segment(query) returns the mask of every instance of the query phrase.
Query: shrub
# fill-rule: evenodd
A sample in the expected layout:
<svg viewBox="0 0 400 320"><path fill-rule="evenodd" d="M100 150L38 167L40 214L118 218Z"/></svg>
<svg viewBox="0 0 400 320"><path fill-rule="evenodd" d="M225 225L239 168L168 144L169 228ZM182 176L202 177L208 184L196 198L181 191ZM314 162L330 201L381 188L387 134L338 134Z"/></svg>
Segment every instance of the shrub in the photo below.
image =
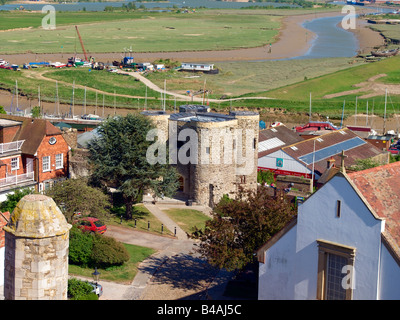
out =
<svg viewBox="0 0 400 320"><path fill-rule="evenodd" d="M93 292L93 287L86 281L82 281L75 278L72 278L68 280L68 289L67 294L69 299L72 300L98 300L98 299L97 295Z"/></svg>
<svg viewBox="0 0 400 320"><path fill-rule="evenodd" d="M91 257L94 239L93 235L87 232L83 232L75 226L73 226L70 231L69 252L69 262L76 265L87 266L91 264Z"/></svg>
<svg viewBox="0 0 400 320"><path fill-rule="evenodd" d="M113 266L117 265L121 265L129 260L129 255L126 249L123 244L117 241L113 238L101 235L96 234L94 239L91 257L91 264L99 267L104 269Z"/></svg>

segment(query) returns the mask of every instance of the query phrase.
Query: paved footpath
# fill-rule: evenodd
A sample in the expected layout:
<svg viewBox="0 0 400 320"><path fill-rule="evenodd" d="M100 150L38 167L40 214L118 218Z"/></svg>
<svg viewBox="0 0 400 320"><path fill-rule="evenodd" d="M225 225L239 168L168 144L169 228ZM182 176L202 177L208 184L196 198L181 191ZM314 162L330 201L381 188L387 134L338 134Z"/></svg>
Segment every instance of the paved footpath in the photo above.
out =
<svg viewBox="0 0 400 320"><path fill-rule="evenodd" d="M150 204L144 204L170 231L177 227L176 238L156 235L145 232L117 226L109 226L106 234L113 237L122 242L156 249L157 252L141 263L137 274L130 285L122 285L106 281L102 281L104 295L99 300L164 300L187 299L226 299L222 295L227 282L232 277L231 273L218 270L208 265L195 251L196 241L187 238L186 233L160 209L158 205Z"/></svg>

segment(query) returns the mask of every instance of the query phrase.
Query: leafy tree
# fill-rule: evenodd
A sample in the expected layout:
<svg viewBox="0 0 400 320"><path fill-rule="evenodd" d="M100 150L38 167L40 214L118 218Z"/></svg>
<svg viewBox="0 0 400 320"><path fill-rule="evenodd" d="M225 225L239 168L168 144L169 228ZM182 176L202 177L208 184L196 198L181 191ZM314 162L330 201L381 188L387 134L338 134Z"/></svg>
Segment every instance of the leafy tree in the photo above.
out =
<svg viewBox="0 0 400 320"><path fill-rule="evenodd" d="M254 253L260 247L277 232L282 229L291 218L296 215L296 211L288 199L282 194L275 198L268 195L266 188L259 188L256 192L240 190L238 198L229 200L225 199L219 203L213 211L213 219L206 222L205 230L196 229L190 237L201 240L197 250L200 254L208 260L211 265L229 270L238 270L242 269L249 263L254 262Z"/></svg>
<svg viewBox="0 0 400 320"><path fill-rule="evenodd" d="M41 110L39 106L36 106L32 108L32 118L41 118Z"/></svg>
<svg viewBox="0 0 400 320"><path fill-rule="evenodd" d="M261 170L257 172L257 182L261 184L267 183L270 184L275 182L275 180L273 172L269 171L265 171Z"/></svg>
<svg viewBox="0 0 400 320"><path fill-rule="evenodd" d="M34 191L28 188L24 188L26 189L16 189L11 193L7 194L7 199L0 204L0 209L3 213L7 211L11 213L14 209L18 203L25 195L32 194L33 192Z"/></svg>
<svg viewBox="0 0 400 320"><path fill-rule="evenodd" d="M356 160L356 164L350 167L352 168L349 168L355 171L360 171L376 167L381 165L383 164L370 158L366 158L368 159L358 159Z"/></svg>
<svg viewBox="0 0 400 320"><path fill-rule="evenodd" d="M69 299L72 300L98 300L98 298L96 294L92 292L93 288L87 281L83 281L75 278L72 278L68 279L68 289L67 294Z"/></svg>
<svg viewBox="0 0 400 320"><path fill-rule="evenodd" d="M84 214L99 218L100 219L106 217L108 212L106 207L110 206L109 198L101 189L89 186L86 179L81 178L79 179L68 179L56 184L50 189L46 191L46 195L52 197L53 199L63 212L66 217L67 221L71 222L75 212L80 212Z"/></svg>
<svg viewBox="0 0 400 320"><path fill-rule="evenodd" d="M135 115L129 114L125 117L119 116L110 118L103 122L98 128L99 137L92 140L89 144L89 159L92 166L92 176L93 180L109 187L113 187L122 193L123 199L126 209L126 219L132 219L132 206L142 195L147 190L151 190L158 196L171 196L175 193L179 186L178 175L176 169L169 165L160 163L150 164L146 156L147 151L149 147L154 142L146 140L147 133L154 128L153 124L150 119L142 115Z"/></svg>

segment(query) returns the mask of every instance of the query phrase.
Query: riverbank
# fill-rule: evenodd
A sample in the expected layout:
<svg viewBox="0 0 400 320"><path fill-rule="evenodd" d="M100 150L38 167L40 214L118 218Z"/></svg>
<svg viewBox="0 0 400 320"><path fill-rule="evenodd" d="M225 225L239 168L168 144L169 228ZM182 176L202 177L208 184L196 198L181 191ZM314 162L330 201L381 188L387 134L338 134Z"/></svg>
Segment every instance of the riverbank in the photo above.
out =
<svg viewBox="0 0 400 320"><path fill-rule="evenodd" d="M304 54L309 50L316 35L303 27L303 23L317 18L330 17L344 15L339 11L297 15L282 17L280 30L273 43L261 47L251 48L246 48L231 50L211 51L190 51L168 52L133 52L132 54L137 62L152 62L159 59L167 59L188 62L204 62L269 60L293 58ZM376 32L366 27L366 21L358 18L358 26L355 30L351 30L355 35L359 42L360 51L365 52L376 46L381 46L383 43L383 38ZM2 57L11 63L20 64L37 61L66 61L68 57L73 55L73 53L65 53L51 54L31 53L2 55ZM121 59L121 52L107 53L96 52L90 54L96 57L97 61L110 62Z"/></svg>

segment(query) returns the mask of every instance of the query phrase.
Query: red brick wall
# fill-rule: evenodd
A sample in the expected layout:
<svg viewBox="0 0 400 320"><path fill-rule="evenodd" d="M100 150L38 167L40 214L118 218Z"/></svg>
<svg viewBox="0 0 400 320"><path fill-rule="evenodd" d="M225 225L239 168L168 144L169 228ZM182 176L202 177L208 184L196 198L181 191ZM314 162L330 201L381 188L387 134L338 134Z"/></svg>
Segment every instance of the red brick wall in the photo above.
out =
<svg viewBox="0 0 400 320"><path fill-rule="evenodd" d="M68 153L69 149L68 145L64 139L61 134L60 135L50 136L45 136L37 151L37 156L38 162L33 166L36 166L35 171L37 168L37 180L39 183L44 181L61 177L68 177ZM63 159L64 165L63 169L55 169L56 154L60 154L61 152L63 155ZM43 160L44 156L50 156L50 166L51 170L47 172L43 172L42 168ZM54 137L58 140L54 145L49 144L50 137Z"/></svg>
<svg viewBox="0 0 400 320"><path fill-rule="evenodd" d="M19 175L25 173L24 168L25 164L22 161L22 159L20 155L16 155L9 157L0 159L2 163L0 166L0 179L2 179L6 177L6 170L8 174L9 175L15 175L15 174ZM11 159L13 158L18 158L19 160L19 169L15 171L16 170L11 170Z"/></svg>
<svg viewBox="0 0 400 320"><path fill-rule="evenodd" d="M3 229L3 227L7 224L7 220L11 219L10 218L10 214L9 212L5 212L0 214L0 248L3 248L5 245L5 232ZM4 217L7 219L6 221L4 218Z"/></svg>

